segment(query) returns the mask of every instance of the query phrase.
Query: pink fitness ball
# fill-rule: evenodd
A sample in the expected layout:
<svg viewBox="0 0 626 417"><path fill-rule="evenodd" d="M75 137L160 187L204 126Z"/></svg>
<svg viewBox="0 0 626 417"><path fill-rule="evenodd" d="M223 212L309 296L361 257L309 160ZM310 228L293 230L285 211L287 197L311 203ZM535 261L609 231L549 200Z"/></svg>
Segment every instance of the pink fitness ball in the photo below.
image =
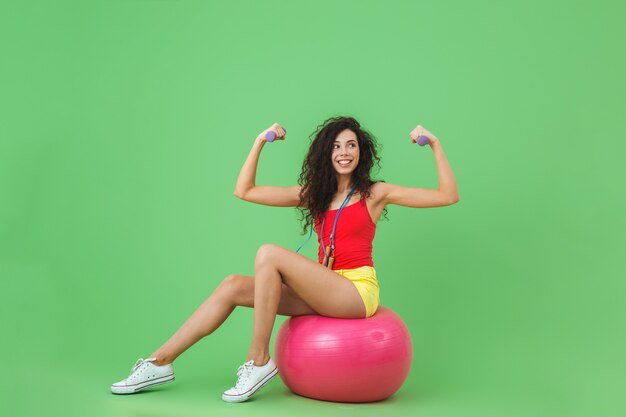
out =
<svg viewBox="0 0 626 417"><path fill-rule="evenodd" d="M410 334L402 319L389 308L379 306L377 312L369 318L357 319L346 319L334 318L318 315L310 315L291 317L282 324L277 335L274 351L274 356L279 372L280 377L290 390L299 395L310 398L328 401L355 403L378 401L389 397L399 389L407 378L412 359L412 344Z"/></svg>

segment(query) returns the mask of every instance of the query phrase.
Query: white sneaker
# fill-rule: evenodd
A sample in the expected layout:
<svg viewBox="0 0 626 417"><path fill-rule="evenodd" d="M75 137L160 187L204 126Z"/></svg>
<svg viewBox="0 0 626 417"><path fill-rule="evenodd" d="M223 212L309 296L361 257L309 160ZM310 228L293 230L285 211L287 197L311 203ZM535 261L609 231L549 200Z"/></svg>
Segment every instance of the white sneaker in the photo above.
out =
<svg viewBox="0 0 626 417"><path fill-rule="evenodd" d="M131 369L130 375L125 379L111 385L111 391L115 394L130 394L135 393L145 388L173 381L175 379L172 365L168 364L160 366L155 365L152 363L157 358L150 358L146 359L140 358Z"/></svg>
<svg viewBox="0 0 626 417"><path fill-rule="evenodd" d="M237 373L238 379L235 386L224 392L222 398L226 402L244 402L274 377L278 374L278 370L274 361L270 358L267 364L260 366L253 365L254 360L249 360L239 367Z"/></svg>

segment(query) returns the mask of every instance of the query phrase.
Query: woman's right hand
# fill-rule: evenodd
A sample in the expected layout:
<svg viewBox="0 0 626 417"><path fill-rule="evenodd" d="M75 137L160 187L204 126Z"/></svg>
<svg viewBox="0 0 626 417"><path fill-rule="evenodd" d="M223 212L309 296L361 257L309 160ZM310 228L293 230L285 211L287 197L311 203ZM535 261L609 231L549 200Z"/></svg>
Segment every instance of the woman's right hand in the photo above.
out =
<svg viewBox="0 0 626 417"><path fill-rule="evenodd" d="M265 136L267 132L272 131L276 134L276 136L274 140L284 140L285 138L286 133L284 129L278 123L274 123L271 127L263 131L262 133L258 135L256 139L266 141L266 140Z"/></svg>

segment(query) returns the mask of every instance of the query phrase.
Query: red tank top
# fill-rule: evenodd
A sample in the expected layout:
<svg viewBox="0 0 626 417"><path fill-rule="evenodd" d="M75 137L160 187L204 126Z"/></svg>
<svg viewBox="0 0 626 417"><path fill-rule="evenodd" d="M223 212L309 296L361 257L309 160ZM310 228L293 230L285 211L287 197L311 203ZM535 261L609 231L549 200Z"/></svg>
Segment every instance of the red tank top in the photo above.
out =
<svg viewBox="0 0 626 417"><path fill-rule="evenodd" d="M337 220L335 231L335 245L333 270L358 268L362 266L374 266L372 256L372 245L375 234L376 226L372 220L364 196L359 202L344 206ZM327 211L322 235L324 247L330 246L331 241L330 236L332 232L333 225L338 209ZM320 245L318 249L318 262L322 263L324 259L324 250L320 241L320 231L322 220L322 215L315 219L315 228Z"/></svg>

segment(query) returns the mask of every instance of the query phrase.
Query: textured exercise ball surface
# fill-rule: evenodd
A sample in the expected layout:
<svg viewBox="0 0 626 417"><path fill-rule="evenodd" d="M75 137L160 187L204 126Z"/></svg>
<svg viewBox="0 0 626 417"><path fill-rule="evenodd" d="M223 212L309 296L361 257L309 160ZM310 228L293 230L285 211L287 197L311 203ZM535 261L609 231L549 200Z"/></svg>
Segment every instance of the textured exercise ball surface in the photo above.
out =
<svg viewBox="0 0 626 417"><path fill-rule="evenodd" d="M321 400L341 402L366 402L382 400L390 396L398 390L404 382L410 369L412 358L412 344L409 331L400 317L390 309L380 306L374 316L364 319L344 319L313 315L291 317L284 322L278 332L275 345L274 354L280 377L290 390L302 396Z"/></svg>

